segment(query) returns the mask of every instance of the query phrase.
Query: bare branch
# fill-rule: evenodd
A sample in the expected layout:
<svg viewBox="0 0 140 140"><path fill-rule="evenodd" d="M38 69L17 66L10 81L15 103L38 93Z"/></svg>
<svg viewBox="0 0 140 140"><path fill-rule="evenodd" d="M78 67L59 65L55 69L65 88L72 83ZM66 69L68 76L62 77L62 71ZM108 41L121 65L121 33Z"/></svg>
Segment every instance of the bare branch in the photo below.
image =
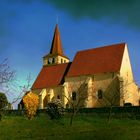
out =
<svg viewBox="0 0 140 140"><path fill-rule="evenodd" d="M18 85L18 83L14 88L14 90L16 86L16 89L19 87L20 93L19 91L19 95L15 98L13 99L12 104L13 104L19 100L22 99L25 93L30 90L31 84L31 80L32 80L31 76L30 72L26 79L26 84L24 85ZM15 91L16 91L16 90L15 90Z"/></svg>
<svg viewBox="0 0 140 140"><path fill-rule="evenodd" d="M14 79L15 75L15 71L11 71L10 67L8 63L8 59L5 59L4 61L0 63L0 86L2 84L6 84L10 82Z"/></svg>

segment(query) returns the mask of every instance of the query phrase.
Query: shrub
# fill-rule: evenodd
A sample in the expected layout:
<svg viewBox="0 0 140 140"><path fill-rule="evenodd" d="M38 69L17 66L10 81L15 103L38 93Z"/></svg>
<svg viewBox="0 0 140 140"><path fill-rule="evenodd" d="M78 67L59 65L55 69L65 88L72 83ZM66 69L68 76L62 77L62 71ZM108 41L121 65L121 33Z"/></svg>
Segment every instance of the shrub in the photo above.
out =
<svg viewBox="0 0 140 140"><path fill-rule="evenodd" d="M26 110L26 114L29 120L33 118L36 114L37 108L38 108L39 100L38 96L35 94L31 92L28 93L28 94L23 97L23 102Z"/></svg>
<svg viewBox="0 0 140 140"><path fill-rule="evenodd" d="M4 93L0 93L0 109L5 109L8 104L8 101L6 95Z"/></svg>
<svg viewBox="0 0 140 140"><path fill-rule="evenodd" d="M125 103L124 106L127 107L131 107L133 105L130 103Z"/></svg>
<svg viewBox="0 0 140 140"><path fill-rule="evenodd" d="M0 122L2 119L2 114L1 110L7 109L6 108L8 104L8 101L6 95L4 93L0 93Z"/></svg>
<svg viewBox="0 0 140 140"><path fill-rule="evenodd" d="M58 98L57 100L52 101L48 103L47 108L47 112L51 119L58 119L62 117L64 110L63 112L63 107L61 102Z"/></svg>

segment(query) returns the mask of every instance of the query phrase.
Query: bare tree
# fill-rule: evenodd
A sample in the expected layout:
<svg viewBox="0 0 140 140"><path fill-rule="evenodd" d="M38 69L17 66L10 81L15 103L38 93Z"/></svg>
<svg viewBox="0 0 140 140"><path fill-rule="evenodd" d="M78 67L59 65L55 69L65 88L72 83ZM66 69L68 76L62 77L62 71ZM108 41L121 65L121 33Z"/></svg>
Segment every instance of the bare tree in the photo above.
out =
<svg viewBox="0 0 140 140"><path fill-rule="evenodd" d="M132 85L131 84L135 83L133 81L129 82L125 79L121 78L123 77L117 76L112 80L112 81L108 83L107 81L103 82L105 83L103 84L107 86L103 86L108 88L102 89L103 91L101 97L102 95L101 99L99 96L98 91L95 86L94 90L95 90L97 94L92 95L94 99L98 101L99 104L103 107L108 107L109 109L108 118L108 122L110 122L112 114L112 108L115 106L123 106L125 102L125 100L128 100L129 99L131 95L131 91L129 90L128 92L128 87Z"/></svg>
<svg viewBox="0 0 140 140"><path fill-rule="evenodd" d="M23 85L17 84L20 83L16 81L12 87L12 90L17 93L19 93L19 95L13 99L12 103L10 104L13 104L22 99L26 92L30 90L31 84L31 80L32 80L30 72L27 76L26 81L27 82Z"/></svg>
<svg viewBox="0 0 140 140"><path fill-rule="evenodd" d="M67 94L64 93L63 96L67 101L66 108L68 107L72 110L70 120L70 125L72 125L73 121L73 120L75 116L79 110L79 109L84 107L86 106L86 102L88 98L88 80L90 79L86 78L85 80L79 80L79 82L75 82L77 83L71 85L70 83L69 85L65 87L67 91Z"/></svg>
<svg viewBox="0 0 140 140"><path fill-rule="evenodd" d="M78 80L81 82L75 82L75 84L69 84L67 87L68 94L63 95L67 100L67 102L72 110L70 121L70 125L72 125L73 119L76 114L79 110L80 108L84 107L88 107L88 103L90 102L94 105L90 107L98 106L96 103L100 104L99 105L99 107L108 107L109 109L108 118L108 122L110 122L112 114L112 108L115 106L123 106L126 100L128 101L131 97L133 91L128 90L130 85L134 83L133 81L128 82L128 80L121 78L123 77L117 76L112 80L106 80L102 81L102 85L97 85L97 83L96 81L92 81L90 85L90 78L86 78L85 80ZM105 88L100 91L100 87L102 86Z"/></svg>
<svg viewBox="0 0 140 140"><path fill-rule="evenodd" d="M11 68L9 65L8 59L6 59L0 63L0 88L7 96L11 97L12 94L12 97L15 97L11 103L11 105L12 105L22 98L25 93L30 90L31 84L31 76L30 72L27 76L25 84L21 85L21 81L16 78L16 73L13 69L12 71Z"/></svg>
<svg viewBox="0 0 140 140"><path fill-rule="evenodd" d="M15 75L15 71L12 71L9 65L8 60L9 59L6 59L0 63L0 90L4 91L2 90L6 88L5 87L7 88L10 82L14 79ZM4 109L6 104L3 106L1 106L0 111L0 120L2 117L1 110L3 110ZM1 95L1 105L3 101L4 103L4 99L5 99L4 97L3 99Z"/></svg>
<svg viewBox="0 0 140 140"><path fill-rule="evenodd" d="M9 85L11 84L15 77L15 71L11 70L11 69L9 65L8 59L6 59L0 63L0 90L3 92L5 92L5 95L7 93L9 89Z"/></svg>

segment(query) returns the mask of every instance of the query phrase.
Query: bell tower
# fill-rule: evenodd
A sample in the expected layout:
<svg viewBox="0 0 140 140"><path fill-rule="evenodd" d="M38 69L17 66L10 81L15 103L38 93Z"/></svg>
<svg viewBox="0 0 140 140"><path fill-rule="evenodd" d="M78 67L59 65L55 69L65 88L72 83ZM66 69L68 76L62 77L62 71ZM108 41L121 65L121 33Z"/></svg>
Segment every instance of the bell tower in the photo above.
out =
<svg viewBox="0 0 140 140"><path fill-rule="evenodd" d="M69 62L69 58L66 56L65 55L63 51L62 46L60 35L59 28L58 29L58 24L56 24L56 25L53 38L51 46L50 53L44 56L43 59L43 65L49 65L47 66L52 65L64 63L68 63Z"/></svg>

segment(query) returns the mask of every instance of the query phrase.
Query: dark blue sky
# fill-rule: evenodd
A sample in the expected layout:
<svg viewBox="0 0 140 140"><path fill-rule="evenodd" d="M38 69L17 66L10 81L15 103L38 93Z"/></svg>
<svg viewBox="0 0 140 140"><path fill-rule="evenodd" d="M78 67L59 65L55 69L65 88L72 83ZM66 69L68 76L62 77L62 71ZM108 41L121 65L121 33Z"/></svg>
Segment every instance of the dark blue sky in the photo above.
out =
<svg viewBox="0 0 140 140"><path fill-rule="evenodd" d="M139 59L140 47L140 4L139 0L104 0L100 1L96 0L73 0L69 1L59 0L1 0L0 3L0 59L1 61L6 58L8 58L12 69L16 70L17 78L20 82L21 86L24 83L26 78L30 72L32 77L32 82L34 81L42 66L42 58L50 49L57 18L61 35L62 42L65 53L72 61L75 54L78 50L88 49L122 42L127 42L135 80L140 86L140 63Z"/></svg>

